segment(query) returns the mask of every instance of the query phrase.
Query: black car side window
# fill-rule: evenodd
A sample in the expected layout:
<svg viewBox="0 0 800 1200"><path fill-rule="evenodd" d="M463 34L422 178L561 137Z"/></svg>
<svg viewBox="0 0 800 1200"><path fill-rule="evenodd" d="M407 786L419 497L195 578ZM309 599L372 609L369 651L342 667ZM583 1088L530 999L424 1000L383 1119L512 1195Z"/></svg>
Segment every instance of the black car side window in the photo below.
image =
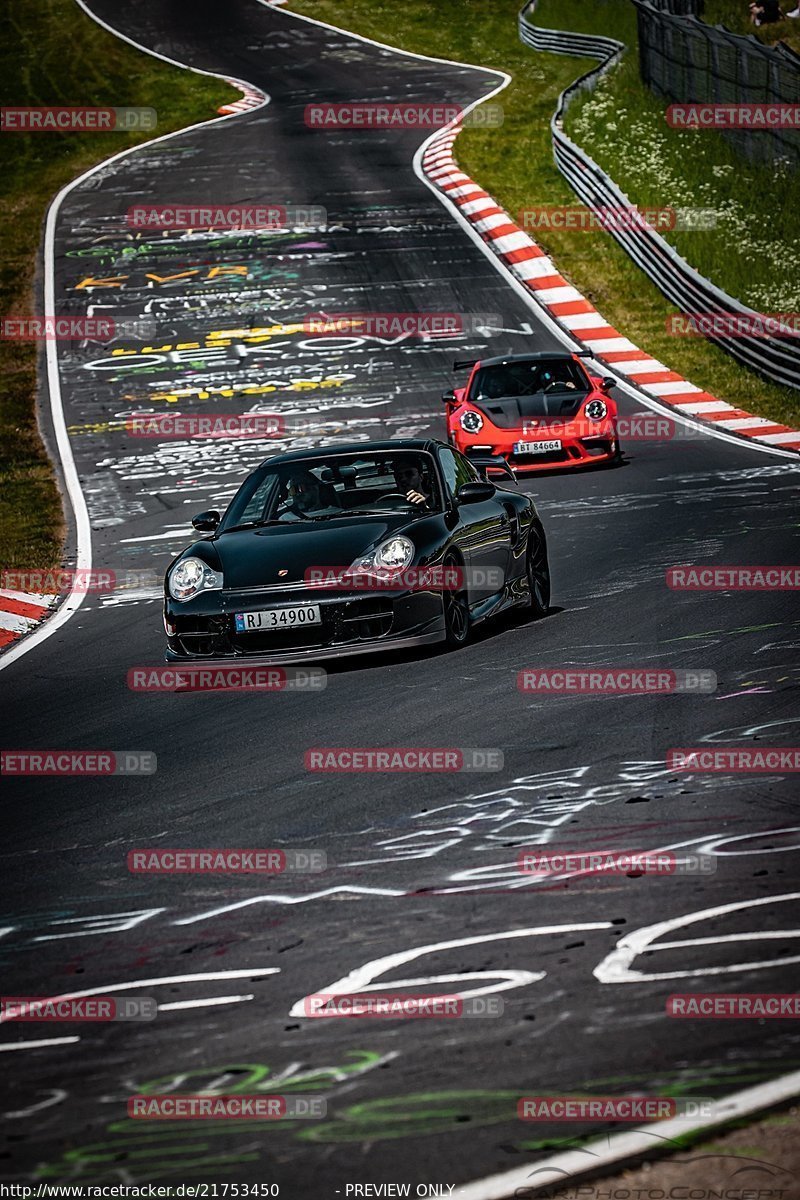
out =
<svg viewBox="0 0 800 1200"><path fill-rule="evenodd" d="M471 463L467 457L458 451L453 451L456 460L457 476L457 487L459 487L464 483L475 481L479 481L481 477L476 467Z"/></svg>
<svg viewBox="0 0 800 1200"><path fill-rule="evenodd" d="M455 451L444 447L440 452L440 460L448 490L453 497L463 484L480 479L480 475L466 457Z"/></svg>
<svg viewBox="0 0 800 1200"><path fill-rule="evenodd" d="M237 516L237 523L263 520L267 503L271 498L277 486L277 481L274 474L266 474L248 501L242 513Z"/></svg>

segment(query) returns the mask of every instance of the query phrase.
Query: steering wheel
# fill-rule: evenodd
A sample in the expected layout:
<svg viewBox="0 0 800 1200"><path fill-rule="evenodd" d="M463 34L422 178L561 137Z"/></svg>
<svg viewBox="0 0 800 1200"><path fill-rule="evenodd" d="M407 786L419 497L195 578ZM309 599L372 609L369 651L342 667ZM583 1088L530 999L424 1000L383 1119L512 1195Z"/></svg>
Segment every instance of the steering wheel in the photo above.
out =
<svg viewBox="0 0 800 1200"><path fill-rule="evenodd" d="M404 506L409 506L412 502L407 499L405 494L398 492L393 492L386 494L375 501L376 507L398 508L400 503Z"/></svg>
<svg viewBox="0 0 800 1200"><path fill-rule="evenodd" d="M293 506L289 500L279 505L276 511L276 518L279 519L285 515L289 514L303 520L311 520L311 518L299 508Z"/></svg>
<svg viewBox="0 0 800 1200"><path fill-rule="evenodd" d="M563 391L566 385L561 381L554 380L545 385L542 393L546 394L554 390Z"/></svg>

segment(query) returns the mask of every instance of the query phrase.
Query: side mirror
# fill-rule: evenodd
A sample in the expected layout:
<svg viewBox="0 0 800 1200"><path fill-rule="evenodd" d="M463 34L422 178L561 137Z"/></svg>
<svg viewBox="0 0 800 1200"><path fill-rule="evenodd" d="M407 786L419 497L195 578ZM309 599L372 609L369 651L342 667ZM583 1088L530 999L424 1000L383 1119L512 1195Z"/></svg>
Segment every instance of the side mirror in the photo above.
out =
<svg viewBox="0 0 800 1200"><path fill-rule="evenodd" d="M441 397L443 403L456 403L456 398L454 390L450 389L442 392Z"/></svg>
<svg viewBox="0 0 800 1200"><path fill-rule="evenodd" d="M617 386L617 380L612 377L604 377L601 382L601 389L607 392L610 388Z"/></svg>
<svg viewBox="0 0 800 1200"><path fill-rule="evenodd" d="M217 529L221 519L220 513L215 510L208 510L193 517L191 523L196 530L203 532L212 532Z"/></svg>
<svg viewBox="0 0 800 1200"><path fill-rule="evenodd" d="M493 498L497 490L494 484L484 480L465 483L459 488L456 494L456 501L461 504L479 503Z"/></svg>

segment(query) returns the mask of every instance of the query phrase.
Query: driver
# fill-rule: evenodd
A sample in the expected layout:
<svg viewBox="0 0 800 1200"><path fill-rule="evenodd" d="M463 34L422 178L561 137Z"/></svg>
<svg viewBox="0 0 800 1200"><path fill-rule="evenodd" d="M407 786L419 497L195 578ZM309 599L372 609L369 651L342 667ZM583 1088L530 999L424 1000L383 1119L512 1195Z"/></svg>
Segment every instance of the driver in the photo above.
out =
<svg viewBox="0 0 800 1200"><path fill-rule="evenodd" d="M325 512L340 506L332 503L330 496L323 496L320 481L312 472L299 472L289 477L287 484L287 498L283 506L282 515L295 516L301 518L312 512Z"/></svg>
<svg viewBox="0 0 800 1200"><path fill-rule="evenodd" d="M397 488L405 497L407 501L416 505L428 505L431 499L429 487L419 468L419 464L412 461L401 461L394 464L394 474Z"/></svg>
<svg viewBox="0 0 800 1200"><path fill-rule="evenodd" d="M575 383L570 377L570 372L568 366L553 365L552 369L543 369L540 377L539 386L542 391L546 391L550 387L561 389L566 389L575 390Z"/></svg>

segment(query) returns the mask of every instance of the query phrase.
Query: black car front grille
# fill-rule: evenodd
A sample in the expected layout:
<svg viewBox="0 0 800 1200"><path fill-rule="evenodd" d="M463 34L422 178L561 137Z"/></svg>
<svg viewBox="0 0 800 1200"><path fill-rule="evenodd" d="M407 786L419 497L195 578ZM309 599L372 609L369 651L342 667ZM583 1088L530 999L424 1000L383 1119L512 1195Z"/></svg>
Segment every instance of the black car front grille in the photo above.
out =
<svg viewBox="0 0 800 1200"><path fill-rule="evenodd" d="M372 640L384 636L390 632L393 618L393 608L391 599L378 597L365 597L342 604L339 621L342 640Z"/></svg>
<svg viewBox="0 0 800 1200"><path fill-rule="evenodd" d="M196 617L180 617L175 620L178 638L184 653L193 656L206 656L211 657L227 651L227 623L225 617L214 617L198 616Z"/></svg>
<svg viewBox="0 0 800 1200"><path fill-rule="evenodd" d="M244 655L276 653L285 651L323 648L329 641L325 634L325 624L315 626L282 630L258 631L250 633L232 633L230 639L231 647L237 652Z"/></svg>
<svg viewBox="0 0 800 1200"><path fill-rule="evenodd" d="M235 652L246 654L266 654L273 652L322 648L378 639L390 633L393 621L393 607L391 598L375 597L360 597L332 604L323 604L321 608L322 623L318 625L248 633L236 632L232 617L229 629L230 643Z"/></svg>

